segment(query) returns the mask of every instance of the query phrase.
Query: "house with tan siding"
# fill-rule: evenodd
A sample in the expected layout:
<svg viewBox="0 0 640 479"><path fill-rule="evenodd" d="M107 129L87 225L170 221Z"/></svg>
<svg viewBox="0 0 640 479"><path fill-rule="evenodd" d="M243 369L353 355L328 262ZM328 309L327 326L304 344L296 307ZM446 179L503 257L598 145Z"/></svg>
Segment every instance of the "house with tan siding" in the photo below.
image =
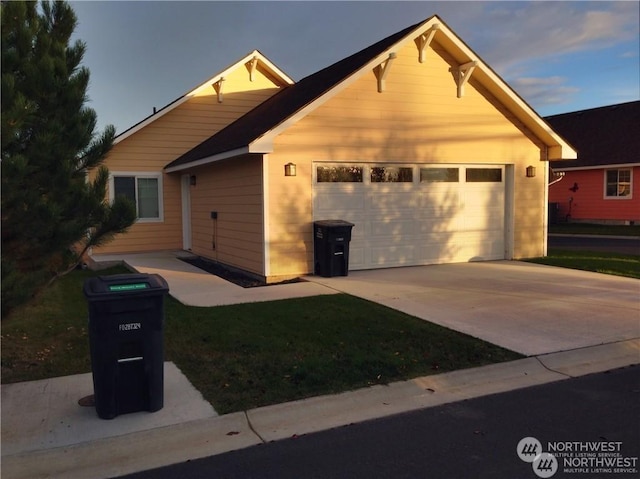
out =
<svg viewBox="0 0 640 479"><path fill-rule="evenodd" d="M295 83L257 51L253 53L121 135L105 163L113 175L111 195L127 194L137 202L140 218L130 231L94 253L127 253L160 250L181 250L249 272L269 283L314 272L314 221L337 218L353 223L349 263L350 270L543 256L546 252L548 163L576 158L576 152L436 15L409 27Z"/></svg>

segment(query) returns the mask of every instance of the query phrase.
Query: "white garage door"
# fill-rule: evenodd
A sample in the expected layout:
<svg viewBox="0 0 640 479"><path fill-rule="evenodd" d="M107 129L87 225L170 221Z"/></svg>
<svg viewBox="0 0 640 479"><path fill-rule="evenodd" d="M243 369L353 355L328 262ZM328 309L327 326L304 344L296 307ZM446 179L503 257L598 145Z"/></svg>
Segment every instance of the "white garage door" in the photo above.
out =
<svg viewBox="0 0 640 479"><path fill-rule="evenodd" d="M380 165L357 164L343 165L316 163L314 167L314 220L341 219L354 223L350 248L350 270L442 263L500 259L505 258L505 169L499 165Z"/></svg>

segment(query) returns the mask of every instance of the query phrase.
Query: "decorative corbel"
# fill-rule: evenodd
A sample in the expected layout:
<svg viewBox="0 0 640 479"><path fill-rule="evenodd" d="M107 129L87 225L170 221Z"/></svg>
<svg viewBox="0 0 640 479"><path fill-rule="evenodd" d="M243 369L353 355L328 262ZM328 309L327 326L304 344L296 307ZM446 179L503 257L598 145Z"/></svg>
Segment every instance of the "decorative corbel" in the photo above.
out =
<svg viewBox="0 0 640 479"><path fill-rule="evenodd" d="M396 53L390 53L388 58L378 66L374 68L374 72L376 76L378 85L378 92L383 92L385 85L385 80L388 75L392 61L397 57Z"/></svg>
<svg viewBox="0 0 640 479"><path fill-rule="evenodd" d="M476 67L478 63L477 61L473 61L466 63L459 66L450 68L449 70L453 75L457 85L457 97L462 98L464 91L464 86L468 81L473 71Z"/></svg>
<svg viewBox="0 0 640 479"><path fill-rule="evenodd" d="M440 24L434 24L431 28L421 35L415 40L419 53L419 62L422 63L425 61L425 54L426 50L429 46L434 37L436 32L440 29Z"/></svg>
<svg viewBox="0 0 640 479"><path fill-rule="evenodd" d="M249 75L250 81L253 82L254 80L254 73L256 70L258 62L259 61L257 56L254 56L251 60L248 65Z"/></svg>
<svg viewBox="0 0 640 479"><path fill-rule="evenodd" d="M222 77L217 81L212 84L212 85L217 94L217 98L219 104L223 102L223 84L226 78Z"/></svg>

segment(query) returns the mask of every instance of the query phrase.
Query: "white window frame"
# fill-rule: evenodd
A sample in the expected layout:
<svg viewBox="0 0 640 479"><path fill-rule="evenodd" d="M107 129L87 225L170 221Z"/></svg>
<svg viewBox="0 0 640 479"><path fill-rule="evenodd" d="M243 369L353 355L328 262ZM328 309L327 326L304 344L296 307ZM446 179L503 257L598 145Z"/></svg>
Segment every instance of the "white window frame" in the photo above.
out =
<svg viewBox="0 0 640 479"><path fill-rule="evenodd" d="M629 200L633 198L633 175L634 167L619 167L617 168L605 168L603 174L603 199L608 200ZM630 191L629 195L623 196L611 196L607 195L607 173L610 171L616 171L618 174L618 179L617 184L619 184L619 171L629 171L629 183Z"/></svg>
<svg viewBox="0 0 640 479"><path fill-rule="evenodd" d="M114 177L134 177L135 179L136 195L137 197L138 179L157 179L158 189L158 204L159 218L141 218L137 217L136 223L159 223L164 222L163 189L163 174L160 172L141 172L119 171L114 172L110 172L109 183L109 196L111 203L115 198L115 192ZM138 206L136 200L136 215L138 215Z"/></svg>

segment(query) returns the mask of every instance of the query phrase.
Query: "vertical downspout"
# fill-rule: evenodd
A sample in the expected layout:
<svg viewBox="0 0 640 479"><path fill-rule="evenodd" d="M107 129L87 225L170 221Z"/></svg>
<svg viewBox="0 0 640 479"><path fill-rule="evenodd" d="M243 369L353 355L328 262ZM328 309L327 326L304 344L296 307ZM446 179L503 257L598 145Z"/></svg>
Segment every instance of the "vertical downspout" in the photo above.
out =
<svg viewBox="0 0 640 479"><path fill-rule="evenodd" d="M548 229L549 207L549 170L548 147L545 146L545 150L544 152L545 156L544 165L544 174L543 178L544 184L544 192L543 223L543 256L546 257L548 253Z"/></svg>

